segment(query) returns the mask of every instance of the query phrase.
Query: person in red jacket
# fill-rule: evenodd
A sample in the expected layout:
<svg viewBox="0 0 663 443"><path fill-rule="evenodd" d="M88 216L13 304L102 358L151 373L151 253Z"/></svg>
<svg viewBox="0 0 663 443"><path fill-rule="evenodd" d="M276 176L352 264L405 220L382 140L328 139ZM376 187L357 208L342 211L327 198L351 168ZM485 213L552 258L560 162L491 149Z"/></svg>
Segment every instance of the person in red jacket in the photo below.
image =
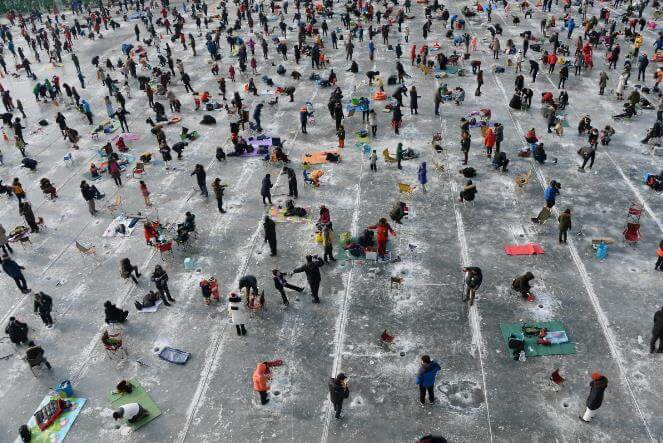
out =
<svg viewBox="0 0 663 443"><path fill-rule="evenodd" d="M553 73L558 59L557 55L554 53L552 53L548 55L548 59L547 60L549 67L549 73Z"/></svg>
<svg viewBox="0 0 663 443"><path fill-rule="evenodd" d="M271 378L271 373L269 368L266 362L260 362L257 366L252 376L254 390L259 393L261 404L264 405L269 402L268 393L269 387L268 382Z"/></svg>
<svg viewBox="0 0 663 443"><path fill-rule="evenodd" d="M377 230L377 234L378 256L383 257L386 253L386 247L388 239L388 235L391 233L394 237L397 235L385 218L381 218L377 225L373 225L368 227L368 229Z"/></svg>
<svg viewBox="0 0 663 443"><path fill-rule="evenodd" d="M495 133L491 127L488 127L488 128L484 137L484 146L486 150L486 154L489 159L492 155L493 148L495 143L496 139Z"/></svg>

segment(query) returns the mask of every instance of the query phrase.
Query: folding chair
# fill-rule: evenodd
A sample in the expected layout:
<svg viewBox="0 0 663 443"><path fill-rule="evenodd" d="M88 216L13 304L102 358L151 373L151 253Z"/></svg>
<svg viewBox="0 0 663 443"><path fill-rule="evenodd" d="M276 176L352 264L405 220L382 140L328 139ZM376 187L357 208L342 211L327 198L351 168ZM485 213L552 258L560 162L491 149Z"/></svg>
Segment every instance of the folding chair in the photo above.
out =
<svg viewBox="0 0 663 443"><path fill-rule="evenodd" d="M549 377L549 379L548 386L549 386L553 387L555 392L559 391L566 379L562 377L559 372L559 368L558 368L553 371Z"/></svg>
<svg viewBox="0 0 663 443"><path fill-rule="evenodd" d="M96 249L94 245L92 246L86 247L77 241L76 240L75 245L77 249L83 256L96 254Z"/></svg>
<svg viewBox="0 0 663 443"><path fill-rule="evenodd" d="M517 190L520 189L528 183L533 173L531 169L526 173L521 173L516 176L514 180L515 185Z"/></svg>
<svg viewBox="0 0 663 443"><path fill-rule="evenodd" d="M132 171L132 178L136 178L136 175L142 176L145 172L145 168L144 163L139 161L136 164Z"/></svg>
<svg viewBox="0 0 663 443"><path fill-rule="evenodd" d="M71 166L75 163L74 162L73 154L70 152L63 157L64 165L67 166Z"/></svg>
<svg viewBox="0 0 663 443"><path fill-rule="evenodd" d="M391 156L387 148L385 148L382 153L383 155L384 160L388 163L396 163L397 161L397 159Z"/></svg>
<svg viewBox="0 0 663 443"><path fill-rule="evenodd" d="M107 208L111 213L122 210L122 198L120 194L118 194L120 193L116 194L114 202L108 205Z"/></svg>
<svg viewBox="0 0 663 443"><path fill-rule="evenodd" d="M123 342L122 333L118 332L111 334L105 330L102 336L101 341L106 353L110 360L114 360L117 355L121 359L128 358L128 352L123 346Z"/></svg>
<svg viewBox="0 0 663 443"><path fill-rule="evenodd" d="M416 186L403 183L398 183L399 192L402 193L407 194L411 194L414 189L416 188Z"/></svg>
<svg viewBox="0 0 663 443"><path fill-rule="evenodd" d="M161 243L155 243L155 247L159 250L161 257L162 260L165 261L165 257L169 254L174 260L173 246L173 242L172 240L167 242Z"/></svg>

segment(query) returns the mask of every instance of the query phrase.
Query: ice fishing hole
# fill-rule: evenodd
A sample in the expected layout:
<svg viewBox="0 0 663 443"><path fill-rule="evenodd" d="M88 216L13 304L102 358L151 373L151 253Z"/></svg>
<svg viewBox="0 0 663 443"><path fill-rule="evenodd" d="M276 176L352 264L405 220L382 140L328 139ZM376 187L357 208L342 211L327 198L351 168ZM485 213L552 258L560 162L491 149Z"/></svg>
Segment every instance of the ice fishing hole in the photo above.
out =
<svg viewBox="0 0 663 443"><path fill-rule="evenodd" d="M569 404L565 402L564 404L563 402L563 407L567 408L569 405Z"/></svg>
<svg viewBox="0 0 663 443"><path fill-rule="evenodd" d="M541 304L538 305L539 308L543 308L543 305Z"/></svg>
<svg viewBox="0 0 663 443"><path fill-rule="evenodd" d="M400 354L401 357L403 357L407 354L403 351L401 351Z"/></svg>
<svg viewBox="0 0 663 443"><path fill-rule="evenodd" d="M273 395L275 396L279 396L280 395L280 391L276 390L277 391L273 391Z"/></svg>

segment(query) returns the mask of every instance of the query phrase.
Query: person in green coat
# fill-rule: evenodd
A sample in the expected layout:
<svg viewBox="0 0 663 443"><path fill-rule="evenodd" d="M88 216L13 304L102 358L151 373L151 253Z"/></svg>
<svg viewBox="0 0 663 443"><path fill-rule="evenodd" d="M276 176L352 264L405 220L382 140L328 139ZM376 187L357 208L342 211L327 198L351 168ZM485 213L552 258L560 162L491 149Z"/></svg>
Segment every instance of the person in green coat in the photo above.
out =
<svg viewBox="0 0 663 443"><path fill-rule="evenodd" d="M559 243L562 244L562 243L567 244L567 231L571 229L572 225L571 217L571 213L570 209L566 209L558 218L559 226Z"/></svg>
<svg viewBox="0 0 663 443"><path fill-rule="evenodd" d="M403 147L402 143L398 143L398 145L396 151L397 168L400 169L402 169L401 163L403 159Z"/></svg>

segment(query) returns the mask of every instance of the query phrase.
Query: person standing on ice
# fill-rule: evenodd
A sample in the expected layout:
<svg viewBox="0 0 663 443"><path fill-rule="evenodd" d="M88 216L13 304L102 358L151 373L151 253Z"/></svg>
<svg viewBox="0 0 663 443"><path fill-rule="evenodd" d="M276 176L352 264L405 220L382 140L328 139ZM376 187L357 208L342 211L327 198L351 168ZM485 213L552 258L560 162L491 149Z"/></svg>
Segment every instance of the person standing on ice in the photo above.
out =
<svg viewBox="0 0 663 443"><path fill-rule="evenodd" d="M237 335L242 336L246 335L246 331L245 324L247 319L246 306L242 300L239 294L232 292L229 297L228 302L228 310L231 317L232 322L236 328Z"/></svg>
<svg viewBox="0 0 663 443"><path fill-rule="evenodd" d="M654 318L654 325L652 331L652 337L650 343L650 354L655 352L659 353L663 353L663 306L660 310L655 313ZM655 349L657 340L659 342L658 349Z"/></svg>
<svg viewBox="0 0 663 443"><path fill-rule="evenodd" d="M276 224L270 217L269 215L265 215L263 223L264 233L264 242L269 244L270 250L270 256L276 256L277 254Z"/></svg>
<svg viewBox="0 0 663 443"><path fill-rule="evenodd" d="M339 373L335 378L331 378L328 384L330 395L330 399L333 405L336 419L342 419L342 414L341 416L343 401L349 397L349 389L347 380L347 376L343 373Z"/></svg>
<svg viewBox="0 0 663 443"><path fill-rule="evenodd" d="M589 423L595 415L597 410L601 407L604 396L604 393L608 384L608 379L603 375L595 371L591 376L592 380L590 383L590 392L586 401L586 408L583 414L578 417L585 422Z"/></svg>
<svg viewBox="0 0 663 443"><path fill-rule="evenodd" d="M52 306L52 298L48 295L40 291L35 294L34 305L34 313L38 313L43 322L48 329L52 328L54 323L51 316Z"/></svg>
<svg viewBox="0 0 663 443"><path fill-rule="evenodd" d="M421 358L421 364L416 379L416 383L419 387L419 400L422 405L425 405L426 393L428 391L428 397L431 404L435 403L434 389L436 376L441 369L440 365L435 360L431 360L430 356L424 354Z"/></svg>
<svg viewBox="0 0 663 443"><path fill-rule="evenodd" d="M377 253L379 257L385 257L387 250L386 250L388 239L388 235L390 234L395 237L396 235L395 231L391 227L385 218L379 218L378 224L369 226L368 229L375 230L377 231L377 243L378 249Z"/></svg>
<svg viewBox="0 0 663 443"><path fill-rule="evenodd" d="M482 282L482 270L478 267L465 267L462 269L465 274L465 297L463 301L465 302L469 301L469 305L472 306L475 300L476 292L479 288Z"/></svg>
<svg viewBox="0 0 663 443"><path fill-rule="evenodd" d="M314 303L320 303L318 293L321 280L321 276L319 268L324 265L324 261L317 256L307 255L305 264L293 270L292 274L304 272L306 276Z"/></svg>
<svg viewBox="0 0 663 443"><path fill-rule="evenodd" d="M196 164L194 171L190 174L191 176L196 175L196 178L198 186L202 195L206 198L208 197L208 192L206 182L206 174L204 168L204 166L200 164Z"/></svg>
<svg viewBox="0 0 663 443"><path fill-rule="evenodd" d="M269 387L268 383L271 378L271 373L269 368L266 362L262 362L257 365L255 370L253 373L252 378L254 390L259 393L261 405L267 404L270 400L268 397L268 393Z"/></svg>
<svg viewBox="0 0 663 443"><path fill-rule="evenodd" d="M266 203L266 198L270 205L272 205L271 194L271 189L273 186L271 182L271 178L270 174L266 174L262 181L261 186L261 190L260 192L264 206Z"/></svg>

